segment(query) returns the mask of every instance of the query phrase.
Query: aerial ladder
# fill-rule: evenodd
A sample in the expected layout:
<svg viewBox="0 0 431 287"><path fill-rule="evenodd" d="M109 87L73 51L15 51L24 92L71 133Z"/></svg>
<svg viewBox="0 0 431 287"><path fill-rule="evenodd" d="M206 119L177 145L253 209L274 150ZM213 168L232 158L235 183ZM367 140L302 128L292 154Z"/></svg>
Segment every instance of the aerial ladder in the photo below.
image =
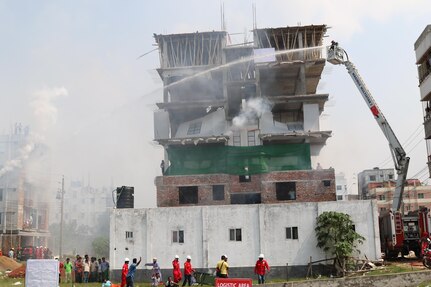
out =
<svg viewBox="0 0 431 287"><path fill-rule="evenodd" d="M406 181L410 158L406 156L406 153L386 119L371 94L353 63L349 61L348 55L343 49L339 47L337 42L332 41L331 46L327 47L327 61L335 65L344 65L354 82L372 113L377 123L383 132L384 135L388 141L391 154L397 173L396 185L393 198L392 211L400 211L405 181Z"/></svg>
<svg viewBox="0 0 431 287"><path fill-rule="evenodd" d="M339 47L337 42L332 41L332 45L327 47L327 61L335 65L344 65L369 108L381 130L388 141L391 154L395 167L397 173L397 177L392 206L391 210L387 212L380 212L379 220L380 238L382 251L389 257L397 257L400 252L405 255L411 250L415 251L416 255L420 254L419 240L423 234L430 233L431 227L430 213L426 210L421 210L405 215L400 211L410 158L406 154L406 153L364 82L355 66L350 60L346 51Z"/></svg>

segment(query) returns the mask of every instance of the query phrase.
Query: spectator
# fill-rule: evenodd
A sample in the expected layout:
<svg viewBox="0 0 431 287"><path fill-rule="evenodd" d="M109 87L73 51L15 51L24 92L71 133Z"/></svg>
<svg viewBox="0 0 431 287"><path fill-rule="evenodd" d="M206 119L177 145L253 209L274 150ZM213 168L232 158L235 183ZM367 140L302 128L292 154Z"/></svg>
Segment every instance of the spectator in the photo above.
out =
<svg viewBox="0 0 431 287"><path fill-rule="evenodd" d="M217 263L216 268L216 276L222 278L227 278L228 276L228 272L229 266L227 262L227 255L222 255L221 258L221 260Z"/></svg>
<svg viewBox="0 0 431 287"><path fill-rule="evenodd" d="M125 258L125 261L122 268L122 278L121 287L125 287L126 285L126 278L128 273L129 265L128 267L129 262L129 258Z"/></svg>
<svg viewBox="0 0 431 287"><path fill-rule="evenodd" d="M152 266L152 273L151 277L153 282L151 283L155 283L154 280L159 280L159 282L162 281L162 276L159 264L158 265L157 259L155 256L152 263L146 263L145 266Z"/></svg>
<svg viewBox="0 0 431 287"><path fill-rule="evenodd" d="M173 280L175 283L179 283L180 282L182 278L182 274L180 269L179 256L177 255L175 255L175 257L173 261L172 260L173 270Z"/></svg>
<svg viewBox="0 0 431 287"><path fill-rule="evenodd" d="M107 280L109 280L109 262L106 261L105 257L102 257L102 261L100 265L102 274L102 281Z"/></svg>
<svg viewBox="0 0 431 287"><path fill-rule="evenodd" d="M71 263L69 258L67 258L65 264L64 262L65 276L65 282L67 283L71 282L72 271L73 265L72 267L72 263Z"/></svg>
<svg viewBox="0 0 431 287"><path fill-rule="evenodd" d="M102 286L103 287L111 287L112 285L112 283L108 280L104 280Z"/></svg>
<svg viewBox="0 0 431 287"><path fill-rule="evenodd" d="M84 260L83 267L83 283L87 283L89 282L90 268L90 262L88 258L88 257Z"/></svg>
<svg viewBox="0 0 431 287"><path fill-rule="evenodd" d="M192 282L192 274L195 270L193 268L191 264L191 256L189 255L187 256L187 260L184 264L184 280L182 286L185 286L187 281L188 286L191 286Z"/></svg>
<svg viewBox="0 0 431 287"><path fill-rule="evenodd" d="M78 283L82 283L83 275L83 267L82 256L81 258L78 254L75 263L75 282Z"/></svg>
<svg viewBox="0 0 431 287"><path fill-rule="evenodd" d="M98 264L98 271L97 282L102 282L103 284L102 273L101 268L101 264L102 262L100 258L97 260Z"/></svg>
<svg viewBox="0 0 431 287"><path fill-rule="evenodd" d="M98 280L98 272L99 266L98 262L95 257L91 257L90 268L90 282L97 282Z"/></svg>
<svg viewBox="0 0 431 287"><path fill-rule="evenodd" d="M126 277L127 287L133 287L134 285L134 277L137 267L140 264L141 260L141 256L138 262L136 258L133 258L132 264L130 265L127 276Z"/></svg>
<svg viewBox="0 0 431 287"><path fill-rule="evenodd" d="M14 258L14 248L11 248L9 251L8 255L10 258Z"/></svg>
<svg viewBox="0 0 431 287"><path fill-rule="evenodd" d="M177 282L172 281L172 277L170 276L169 275L168 279L165 284L165 287L171 287L178 286Z"/></svg>
<svg viewBox="0 0 431 287"><path fill-rule="evenodd" d="M255 265L254 273L258 275L258 284L264 284L265 282L265 277L266 271L269 271L270 269L270 268L266 260L264 260L264 255L262 254L260 254L258 259Z"/></svg>

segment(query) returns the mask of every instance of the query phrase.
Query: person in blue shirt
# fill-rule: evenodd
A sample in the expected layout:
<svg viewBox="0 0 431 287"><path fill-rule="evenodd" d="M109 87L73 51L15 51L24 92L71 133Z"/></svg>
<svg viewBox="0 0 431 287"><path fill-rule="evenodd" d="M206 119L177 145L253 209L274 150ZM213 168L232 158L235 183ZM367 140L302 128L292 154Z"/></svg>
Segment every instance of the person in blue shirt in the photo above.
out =
<svg viewBox="0 0 431 287"><path fill-rule="evenodd" d="M133 258L132 264L129 267L128 273L126 277L126 287L133 287L134 285L134 277L137 267L140 264L141 260L141 256L138 262L136 258Z"/></svg>

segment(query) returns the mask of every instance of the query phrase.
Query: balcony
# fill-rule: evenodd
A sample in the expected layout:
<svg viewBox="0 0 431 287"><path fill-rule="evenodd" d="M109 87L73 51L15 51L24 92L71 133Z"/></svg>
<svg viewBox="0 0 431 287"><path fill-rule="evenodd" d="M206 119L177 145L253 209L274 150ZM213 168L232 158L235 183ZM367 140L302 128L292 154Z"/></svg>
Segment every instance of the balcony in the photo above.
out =
<svg viewBox="0 0 431 287"><path fill-rule="evenodd" d="M431 100L431 77L429 73L423 80L420 84L421 101L427 101Z"/></svg>
<svg viewBox="0 0 431 287"><path fill-rule="evenodd" d="M424 117L424 125L425 135L425 139L430 139L431 137L431 112L428 112Z"/></svg>

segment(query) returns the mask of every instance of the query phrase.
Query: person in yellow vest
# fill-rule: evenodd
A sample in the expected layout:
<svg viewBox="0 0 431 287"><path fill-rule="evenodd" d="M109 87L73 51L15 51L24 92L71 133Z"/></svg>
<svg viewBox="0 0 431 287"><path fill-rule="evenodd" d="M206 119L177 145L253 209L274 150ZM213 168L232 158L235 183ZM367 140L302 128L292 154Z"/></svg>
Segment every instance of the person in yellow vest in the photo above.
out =
<svg viewBox="0 0 431 287"><path fill-rule="evenodd" d="M228 272L229 266L227 260L227 255L222 255L221 258L221 260L217 263L216 268L216 277L223 278L228 278Z"/></svg>

